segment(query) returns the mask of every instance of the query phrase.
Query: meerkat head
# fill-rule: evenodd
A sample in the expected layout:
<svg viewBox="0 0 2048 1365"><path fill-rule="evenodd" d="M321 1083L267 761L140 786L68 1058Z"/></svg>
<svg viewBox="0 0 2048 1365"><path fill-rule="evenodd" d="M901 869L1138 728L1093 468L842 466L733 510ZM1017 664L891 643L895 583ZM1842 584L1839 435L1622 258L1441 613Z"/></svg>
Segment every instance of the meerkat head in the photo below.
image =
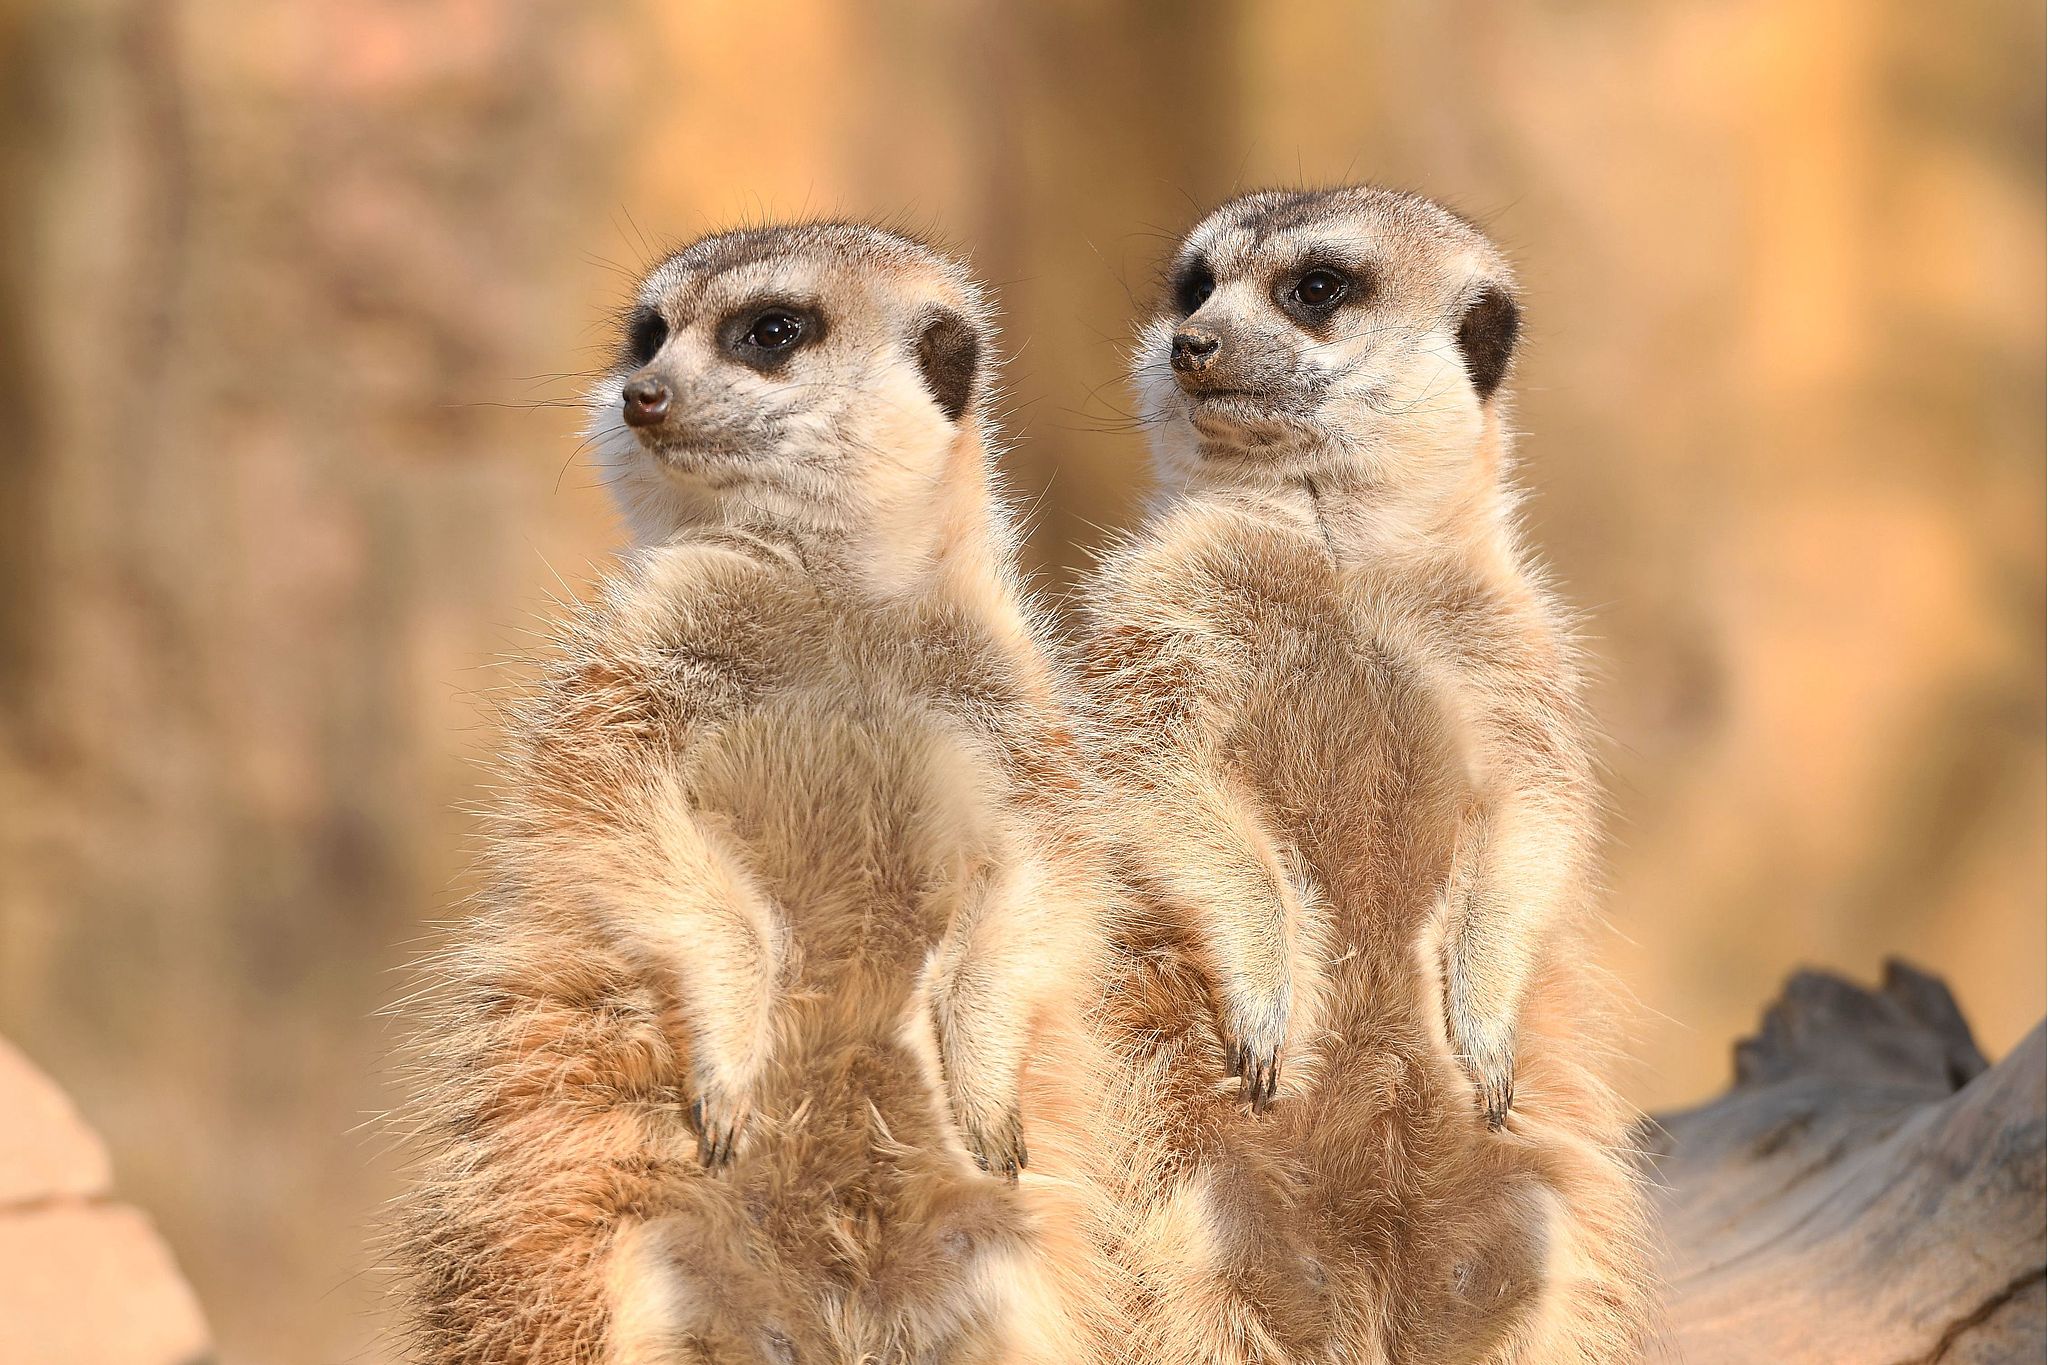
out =
<svg viewBox="0 0 2048 1365"><path fill-rule="evenodd" d="M1257 480L1344 473L1412 497L1469 483L1476 461L1496 461L1497 405L1515 346L1519 317L1511 275L1502 254L1473 226L1428 199L1374 188L1345 188L1325 191L1257 193L1224 205L1191 231L1172 262L1163 313L1143 329L1133 369L1164 474Z"/></svg>
<svg viewBox="0 0 2048 1365"><path fill-rule="evenodd" d="M646 274L624 319L618 355L589 399L599 459L638 541L658 544L695 525L736 524L820 532L904 532L934 525L933 499L953 484L979 485L986 475L982 424L990 386L990 311L963 267L930 247L880 228L843 222L734 230L710 236L667 257Z"/></svg>

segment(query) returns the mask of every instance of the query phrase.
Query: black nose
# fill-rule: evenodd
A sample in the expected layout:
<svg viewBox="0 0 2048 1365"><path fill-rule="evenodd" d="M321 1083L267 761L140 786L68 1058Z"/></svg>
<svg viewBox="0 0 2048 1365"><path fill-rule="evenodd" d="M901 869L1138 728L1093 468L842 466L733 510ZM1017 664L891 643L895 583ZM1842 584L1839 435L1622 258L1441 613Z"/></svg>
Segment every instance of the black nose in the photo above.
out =
<svg viewBox="0 0 2048 1365"><path fill-rule="evenodd" d="M1207 368L1220 348L1221 339L1214 334L1194 328L1185 328L1174 332L1171 344L1171 362L1175 370L1190 374L1198 373Z"/></svg>
<svg viewBox="0 0 2048 1365"><path fill-rule="evenodd" d="M623 391L623 412L625 423L634 428L653 426L664 420L670 407L671 394L667 385L658 378L643 374L630 379Z"/></svg>

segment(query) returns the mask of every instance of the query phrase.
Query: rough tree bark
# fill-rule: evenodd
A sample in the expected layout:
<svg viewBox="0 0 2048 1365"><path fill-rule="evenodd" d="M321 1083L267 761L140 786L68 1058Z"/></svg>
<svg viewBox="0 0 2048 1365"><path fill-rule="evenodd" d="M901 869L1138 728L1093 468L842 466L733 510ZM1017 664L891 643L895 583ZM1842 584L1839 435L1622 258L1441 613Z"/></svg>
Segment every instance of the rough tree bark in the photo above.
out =
<svg viewBox="0 0 2048 1365"><path fill-rule="evenodd" d="M1655 1159L1666 1242L1671 1357L1691 1365L1762 1362L1889 1365L2041 1362L2044 1349L2044 1043L2039 1026L1996 1067L1989 1067L1944 984L1895 961L1874 993L1830 975L1801 972L1766 1013L1758 1036L1737 1044L1734 1088L1706 1106L1660 1120L1645 1142Z"/></svg>

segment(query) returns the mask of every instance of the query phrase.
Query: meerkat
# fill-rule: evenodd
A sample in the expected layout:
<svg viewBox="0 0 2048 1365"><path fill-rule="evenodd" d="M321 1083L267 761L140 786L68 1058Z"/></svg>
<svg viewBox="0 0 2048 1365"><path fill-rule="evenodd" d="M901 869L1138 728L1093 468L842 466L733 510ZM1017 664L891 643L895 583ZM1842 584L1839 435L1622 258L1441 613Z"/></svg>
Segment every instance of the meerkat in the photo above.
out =
<svg viewBox="0 0 2048 1365"><path fill-rule="evenodd" d="M1519 539L1503 402L1520 323L1512 274L1483 232L1419 196L1360 188L1249 195L1197 225L1174 257L1165 309L1140 334L1133 375L1166 491L1146 525L1105 557L1079 596L1093 744L1115 779L1103 824L1153 921L1124 944L1123 1003L1166 1133L1164 1158L1124 1162L1151 1228L1138 1254L1154 1298L1178 1305L1149 1324L1155 1358L1173 1360L1608 1361L1631 1354L1646 1321L1642 1205L1626 1144L1632 1116L1604 1081L1605 990L1585 959L1598 806L1570 621Z"/></svg>
<svg viewBox="0 0 2048 1365"><path fill-rule="evenodd" d="M590 400L605 463L640 546L597 601L572 609L539 684L513 707L479 910L443 952L422 1038L424 1174L400 1233L420 1355L435 1362L1063 1361L1095 1359L1117 1330L1093 1226L1089 1097L1110 1083L1082 1016L1101 938L1068 796L1079 780L1033 614L1014 568L1014 529L991 485L992 315L964 268L932 248L870 225L810 224L716 234L665 259L648 274L624 323L623 351Z"/></svg>

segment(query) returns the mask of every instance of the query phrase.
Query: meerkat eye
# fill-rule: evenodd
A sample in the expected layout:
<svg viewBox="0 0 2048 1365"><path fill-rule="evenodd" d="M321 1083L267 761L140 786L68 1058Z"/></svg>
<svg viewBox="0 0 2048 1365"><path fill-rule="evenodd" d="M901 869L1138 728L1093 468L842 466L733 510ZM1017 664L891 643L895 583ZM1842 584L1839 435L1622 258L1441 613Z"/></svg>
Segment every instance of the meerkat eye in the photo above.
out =
<svg viewBox="0 0 2048 1365"><path fill-rule="evenodd" d="M1318 268L1309 271L1297 282L1292 292L1295 300L1306 308L1323 309L1333 306L1349 292L1351 282L1342 273L1328 268Z"/></svg>
<svg viewBox="0 0 2048 1365"><path fill-rule="evenodd" d="M635 368L641 368L650 363L668 338L669 328L665 319L652 308L642 307L634 310L628 321L626 357Z"/></svg>
<svg viewBox="0 0 2048 1365"><path fill-rule="evenodd" d="M1174 281L1173 291L1175 306L1182 316L1192 315L1214 292L1216 284L1213 274L1204 262L1197 260L1185 267Z"/></svg>
<svg viewBox="0 0 2048 1365"><path fill-rule="evenodd" d="M722 351L733 360L766 374L784 366L798 350L810 347L823 339L827 331L825 319L814 309L799 303L759 301L727 317L720 325L717 333Z"/></svg>
<svg viewBox="0 0 2048 1365"><path fill-rule="evenodd" d="M756 318L742 340L747 344L764 351L781 351L794 345L802 338L804 331L803 320L797 315L785 309L772 309Z"/></svg>

